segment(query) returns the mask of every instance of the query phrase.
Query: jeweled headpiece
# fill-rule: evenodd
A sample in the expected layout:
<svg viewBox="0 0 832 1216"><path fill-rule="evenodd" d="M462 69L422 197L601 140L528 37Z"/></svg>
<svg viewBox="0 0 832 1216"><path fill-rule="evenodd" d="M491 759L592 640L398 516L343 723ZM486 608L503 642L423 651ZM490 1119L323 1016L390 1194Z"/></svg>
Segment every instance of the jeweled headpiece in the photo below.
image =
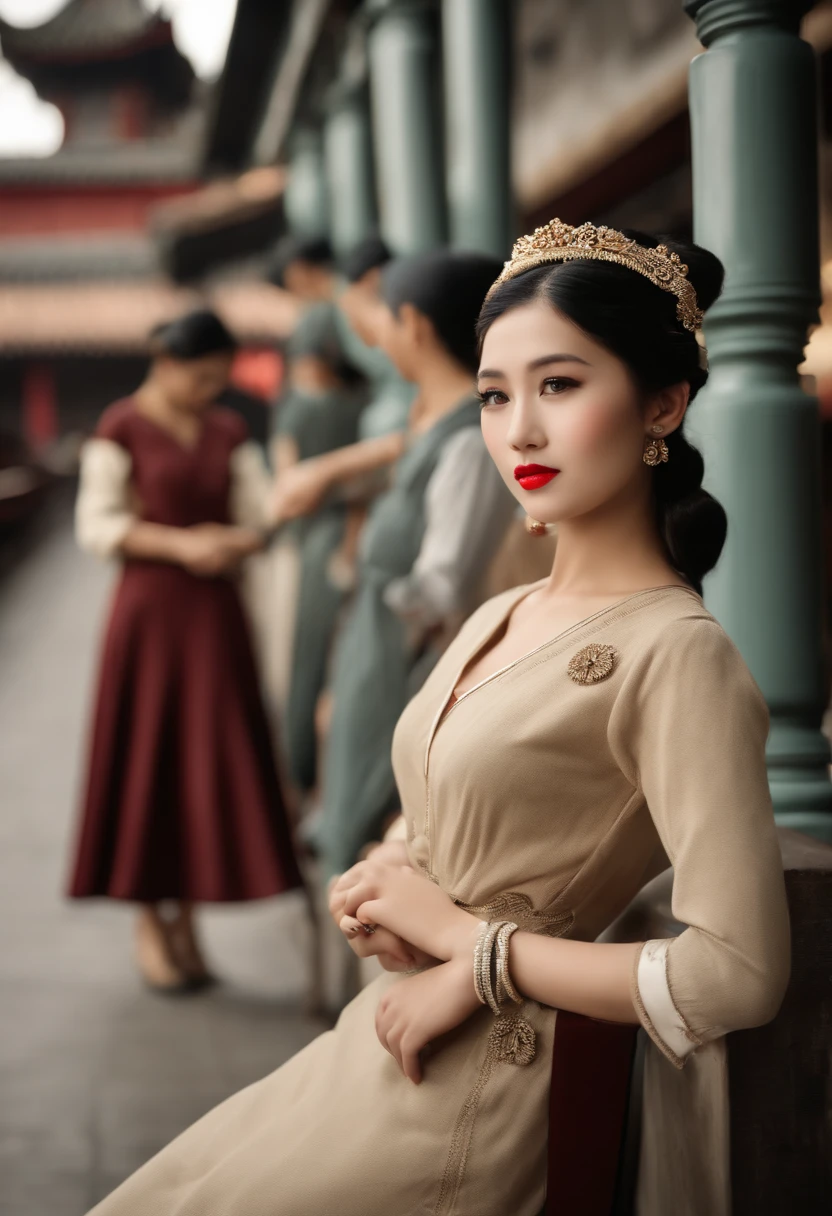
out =
<svg viewBox="0 0 832 1216"><path fill-rule="evenodd" d="M489 295L501 284L529 270L544 264L576 260L600 260L618 264L640 273L661 289L675 294L677 298L677 316L682 325L693 333L701 326L704 315L698 304L694 287L687 277L688 267L681 260L679 254L660 244L653 248L643 246L614 229L587 223L574 227L556 218L515 242L510 259L490 290Z"/></svg>

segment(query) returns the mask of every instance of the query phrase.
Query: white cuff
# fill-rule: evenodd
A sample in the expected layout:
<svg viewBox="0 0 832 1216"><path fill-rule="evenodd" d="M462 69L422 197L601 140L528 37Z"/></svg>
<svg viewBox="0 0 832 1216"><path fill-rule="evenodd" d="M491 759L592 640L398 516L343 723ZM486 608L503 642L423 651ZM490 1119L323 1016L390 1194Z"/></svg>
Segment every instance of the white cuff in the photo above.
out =
<svg viewBox="0 0 832 1216"><path fill-rule="evenodd" d="M658 1045L664 1048L674 1062L682 1062L699 1045L689 1032L672 998L667 977L667 959L669 947L673 939L658 939L646 942L640 953L637 966L636 979L639 997L650 1024L647 1029L652 1029Z"/></svg>

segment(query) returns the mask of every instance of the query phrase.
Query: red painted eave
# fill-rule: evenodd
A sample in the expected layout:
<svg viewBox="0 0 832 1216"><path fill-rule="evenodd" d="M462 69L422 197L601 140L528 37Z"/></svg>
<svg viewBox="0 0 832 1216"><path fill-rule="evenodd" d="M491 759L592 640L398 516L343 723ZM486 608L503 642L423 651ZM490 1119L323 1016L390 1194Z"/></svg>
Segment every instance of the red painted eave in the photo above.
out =
<svg viewBox="0 0 832 1216"><path fill-rule="evenodd" d="M192 193L200 186L198 182L178 182L174 184L84 185L72 186L53 184L18 186L6 183L0 189L0 237L29 236L75 232L79 233L125 231L146 231L151 210L160 203Z"/></svg>

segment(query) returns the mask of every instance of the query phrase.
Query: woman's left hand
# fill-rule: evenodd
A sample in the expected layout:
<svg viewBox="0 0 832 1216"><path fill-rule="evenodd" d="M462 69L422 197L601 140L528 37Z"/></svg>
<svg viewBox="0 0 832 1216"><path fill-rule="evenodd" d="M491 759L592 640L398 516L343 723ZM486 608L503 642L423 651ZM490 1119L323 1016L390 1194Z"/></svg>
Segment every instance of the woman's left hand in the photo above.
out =
<svg viewBox="0 0 832 1216"><path fill-rule="evenodd" d="M418 1085L422 1078L421 1052L430 1042L454 1029L469 1018L480 1007L473 985L472 963L459 958L399 981L389 989L381 999L376 1014L376 1028L379 1040L396 1060L406 1077Z"/></svg>
<svg viewBox="0 0 832 1216"><path fill-rule="evenodd" d="M445 961L458 956L468 956L473 947L480 921L456 905L436 884L407 866L392 864L372 856L365 861L360 862L340 877L333 887L332 895L343 895L343 914L370 925L379 925L433 957Z"/></svg>

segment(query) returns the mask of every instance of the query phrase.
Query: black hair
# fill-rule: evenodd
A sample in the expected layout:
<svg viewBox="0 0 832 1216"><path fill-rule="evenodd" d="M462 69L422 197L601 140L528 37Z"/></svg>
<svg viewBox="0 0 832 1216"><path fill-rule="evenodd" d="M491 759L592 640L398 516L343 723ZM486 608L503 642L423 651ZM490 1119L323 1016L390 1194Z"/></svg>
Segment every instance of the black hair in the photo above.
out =
<svg viewBox="0 0 832 1216"><path fill-rule="evenodd" d="M382 295L389 308L396 314L403 303L409 303L432 321L438 337L450 355L467 369L476 372L478 364L478 351L475 325L487 291L501 270L502 264L498 259L480 253L439 250L428 253L394 260L382 271Z"/></svg>
<svg viewBox="0 0 832 1216"><path fill-rule="evenodd" d="M626 364L640 389L648 394L681 382L689 383L691 401L708 379L695 335L683 326L676 316L677 296L662 289L641 274L619 265L598 260L576 260L534 268L499 286L483 306L476 329L480 345L490 325L507 310L543 299ZM657 524L671 564L700 593L704 575L715 566L725 542L728 522L721 504L701 487L705 466L701 455L679 428L665 438L670 458L652 471ZM626 230L624 234L647 248L661 243L680 255L696 292L698 305L704 312L720 294L725 271L717 256L692 243Z"/></svg>
<svg viewBox="0 0 832 1216"><path fill-rule="evenodd" d="M356 244L342 260L341 267L344 276L350 284L357 282L372 270L382 267L392 259L392 254L388 246L381 237L375 235L368 237Z"/></svg>
<svg viewBox="0 0 832 1216"><path fill-rule="evenodd" d="M270 260L267 275L268 281L281 288L285 288L285 273L289 266L297 261L328 269L333 264L334 256L330 242L325 237L303 237L290 234L282 238L275 247Z"/></svg>
<svg viewBox="0 0 832 1216"><path fill-rule="evenodd" d="M191 312L172 321L155 326L149 336L151 353L155 356L164 356L185 361L194 360L215 354L234 352L238 346L237 341L221 319L211 310L203 309Z"/></svg>

